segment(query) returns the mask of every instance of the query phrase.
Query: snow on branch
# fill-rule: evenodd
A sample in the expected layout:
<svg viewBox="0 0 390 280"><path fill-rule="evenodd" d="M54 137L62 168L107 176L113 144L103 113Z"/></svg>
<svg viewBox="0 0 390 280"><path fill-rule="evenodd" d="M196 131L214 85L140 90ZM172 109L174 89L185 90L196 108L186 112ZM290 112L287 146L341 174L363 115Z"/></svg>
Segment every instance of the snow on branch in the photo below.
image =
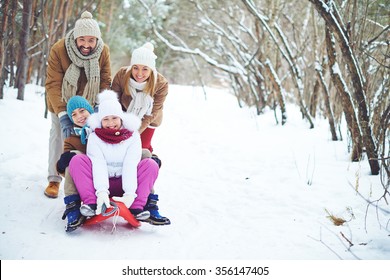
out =
<svg viewBox="0 0 390 280"><path fill-rule="evenodd" d="M355 71L359 79L360 83L359 87L362 88L365 81L364 77L361 73L361 70L354 54L350 46L348 38L346 36L346 32L342 22L338 11L335 5L334 1L329 1L329 4L327 4L321 0L308 0L314 4L318 11L326 22L328 23L328 26L336 35L343 47L342 50L347 52L347 54L350 58L353 65L351 71Z"/></svg>
<svg viewBox="0 0 390 280"><path fill-rule="evenodd" d="M193 49L187 47L183 47L172 44L171 42L160 33L153 19L152 13L147 4L142 0L138 0L143 6L146 10L154 33L162 42L172 50L178 52L199 56L205 60L209 64L223 71L233 74L245 76L248 72L239 64L235 62L233 66L220 63L215 59L211 57L197 48ZM236 62L236 60L233 61Z"/></svg>

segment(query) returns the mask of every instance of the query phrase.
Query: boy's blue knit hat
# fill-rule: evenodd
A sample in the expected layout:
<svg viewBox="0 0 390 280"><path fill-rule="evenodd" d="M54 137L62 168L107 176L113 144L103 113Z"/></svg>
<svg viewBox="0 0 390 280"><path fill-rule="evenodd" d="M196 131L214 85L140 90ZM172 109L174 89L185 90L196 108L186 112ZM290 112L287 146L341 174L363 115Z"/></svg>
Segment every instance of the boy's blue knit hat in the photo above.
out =
<svg viewBox="0 0 390 280"><path fill-rule="evenodd" d="M71 121L73 122L72 117L72 112L76 109L83 108L87 110L90 114L94 113L94 109L84 97L76 95L70 98L67 104L67 113Z"/></svg>

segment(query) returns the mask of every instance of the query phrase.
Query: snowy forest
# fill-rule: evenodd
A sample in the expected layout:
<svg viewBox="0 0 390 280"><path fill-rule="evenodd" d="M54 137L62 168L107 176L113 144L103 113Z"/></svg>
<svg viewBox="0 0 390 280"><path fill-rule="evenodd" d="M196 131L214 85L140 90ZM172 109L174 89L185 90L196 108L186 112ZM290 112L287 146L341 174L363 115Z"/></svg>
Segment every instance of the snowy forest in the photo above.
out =
<svg viewBox="0 0 390 280"><path fill-rule="evenodd" d="M383 187L383 196L377 199L387 201L390 197L390 136L390 2L386 0L234 0L227 1L207 0L117 0L110 1L91 0L1 0L0 65L0 100L4 95L4 86L17 88L17 99L24 100L25 84L45 85L46 61L51 46L73 28L75 22L85 10L90 11L99 23L104 41L110 48L113 74L121 67L128 64L132 50L147 41L155 43L159 70L173 84L202 86L207 100L207 86L228 89L236 98L237 106L255 108L258 116L268 109L274 110L275 123L282 126L288 122L287 104L294 104L299 107L302 118L308 129L315 129L314 119L321 118L327 120L333 141L343 140L348 142L351 162L368 161L372 175L380 176ZM344 119L348 129L346 135L341 131L340 124Z"/></svg>
<svg viewBox="0 0 390 280"><path fill-rule="evenodd" d="M389 77L389 2L385 0L342 0L334 1L310 0L306 1L290 0L232 0L227 6L225 1L196 0L180 1L117 0L111 1L46 0L20 1L1 0L0 63L0 84L18 88L18 99L23 100L25 83L44 85L45 81L46 58L52 44L62 37L70 30L83 11L91 11L101 26L104 42L110 46L113 71L126 64L133 48L146 41L152 41L157 45L158 67L174 84L228 87L237 98L238 106L254 106L260 115L267 106L275 110L276 121L282 125L287 121L286 102L297 103L309 129L314 127L313 118L327 118L333 141L348 137L350 143L351 161L359 161L366 152L373 175L378 175L382 167L388 178L388 132L390 118ZM342 135L338 128L344 114L348 127L348 135ZM0 90L0 99L4 95L2 86Z"/></svg>

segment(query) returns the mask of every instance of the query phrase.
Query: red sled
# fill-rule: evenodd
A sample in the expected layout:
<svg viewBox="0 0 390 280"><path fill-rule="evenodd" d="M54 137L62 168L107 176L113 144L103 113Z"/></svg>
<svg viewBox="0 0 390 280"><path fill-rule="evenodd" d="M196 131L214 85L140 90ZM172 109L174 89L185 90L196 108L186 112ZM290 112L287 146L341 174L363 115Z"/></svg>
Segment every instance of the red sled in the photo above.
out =
<svg viewBox="0 0 390 280"><path fill-rule="evenodd" d="M110 204L114 207L112 208L107 208L100 214L92 217L86 220L83 225L91 225L99 223L115 215L118 215L125 219L131 226L135 227L139 227L141 224L131 213L127 207L121 202L113 201L111 198Z"/></svg>

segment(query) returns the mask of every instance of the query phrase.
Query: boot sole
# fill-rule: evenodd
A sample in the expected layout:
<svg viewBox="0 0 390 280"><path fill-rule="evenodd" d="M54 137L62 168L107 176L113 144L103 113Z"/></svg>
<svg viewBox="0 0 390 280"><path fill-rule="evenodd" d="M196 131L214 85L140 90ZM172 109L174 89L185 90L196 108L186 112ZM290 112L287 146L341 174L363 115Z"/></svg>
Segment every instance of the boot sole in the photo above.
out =
<svg viewBox="0 0 390 280"><path fill-rule="evenodd" d="M45 196L47 196L49 198L54 198L52 199L57 198L58 198L58 194L56 195L51 195L45 192L44 191Z"/></svg>
<svg viewBox="0 0 390 280"><path fill-rule="evenodd" d="M146 221L148 218L149 220L150 214L149 212L144 213L146 212L141 212L140 214L136 215L134 215L135 218L140 221Z"/></svg>
<svg viewBox="0 0 390 280"><path fill-rule="evenodd" d="M144 222L148 223L152 225L159 226L169 225L171 224L170 220L160 221L153 220L149 218L148 219L141 221Z"/></svg>
<svg viewBox="0 0 390 280"><path fill-rule="evenodd" d="M83 204L80 208L80 212L83 216L88 217L92 217L96 215L96 211L95 211L92 209L88 209L84 207L83 208Z"/></svg>

